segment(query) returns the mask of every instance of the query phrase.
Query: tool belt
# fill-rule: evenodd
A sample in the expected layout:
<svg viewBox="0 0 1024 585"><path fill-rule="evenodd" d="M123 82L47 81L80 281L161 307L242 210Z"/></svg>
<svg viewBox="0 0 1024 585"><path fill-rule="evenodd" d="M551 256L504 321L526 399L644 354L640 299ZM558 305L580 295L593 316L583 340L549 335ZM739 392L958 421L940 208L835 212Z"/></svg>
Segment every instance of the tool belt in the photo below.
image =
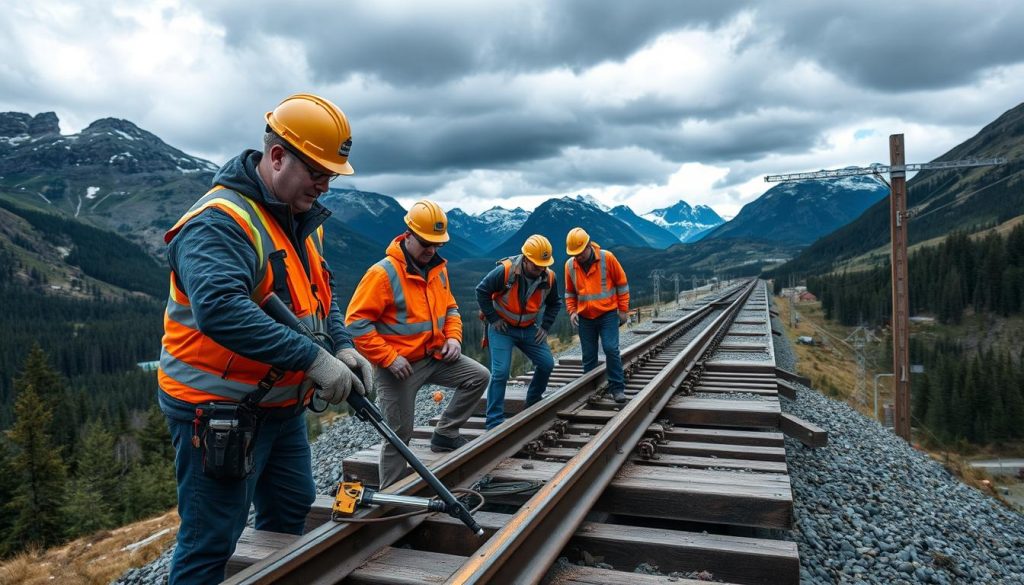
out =
<svg viewBox="0 0 1024 585"><path fill-rule="evenodd" d="M259 406L259 402L283 375L283 370L273 367L258 384L257 389L240 402L226 402L216 401L197 405L195 410L193 447L202 449L203 472L209 477L220 480L240 480L248 478L254 470L254 449L258 432L265 414Z"/></svg>
<svg viewBox="0 0 1024 585"><path fill-rule="evenodd" d="M202 450L203 471L208 477L221 480L240 480L250 476L254 467L253 452L261 416L245 403L223 402L211 402L196 406L196 434L193 439Z"/></svg>

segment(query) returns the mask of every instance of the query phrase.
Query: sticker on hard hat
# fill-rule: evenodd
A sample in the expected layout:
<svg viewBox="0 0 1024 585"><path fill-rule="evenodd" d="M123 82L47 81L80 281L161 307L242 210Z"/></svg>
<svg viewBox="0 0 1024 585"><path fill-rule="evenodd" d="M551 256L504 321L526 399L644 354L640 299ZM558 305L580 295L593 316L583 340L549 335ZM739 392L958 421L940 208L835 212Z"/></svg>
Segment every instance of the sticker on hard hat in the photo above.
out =
<svg viewBox="0 0 1024 585"><path fill-rule="evenodd" d="M434 223L434 231L438 233L443 233L445 230L445 226L443 222L438 221Z"/></svg>
<svg viewBox="0 0 1024 585"><path fill-rule="evenodd" d="M340 156L349 157L350 153L352 142L351 138L347 139L339 148L338 153Z"/></svg>
<svg viewBox="0 0 1024 585"><path fill-rule="evenodd" d="M550 257L550 253L549 253L546 251L542 253L542 259L547 259Z"/></svg>

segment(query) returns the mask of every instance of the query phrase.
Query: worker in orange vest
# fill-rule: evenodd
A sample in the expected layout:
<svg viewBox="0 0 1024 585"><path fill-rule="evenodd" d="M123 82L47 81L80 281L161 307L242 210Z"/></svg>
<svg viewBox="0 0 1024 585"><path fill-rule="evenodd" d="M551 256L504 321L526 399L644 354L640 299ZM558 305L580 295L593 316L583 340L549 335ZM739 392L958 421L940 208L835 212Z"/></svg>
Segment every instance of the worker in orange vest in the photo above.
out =
<svg viewBox="0 0 1024 585"><path fill-rule="evenodd" d="M413 432L416 393L426 383L455 388L454 395L441 416L431 438L431 449L436 452L452 451L468 441L458 431L471 415L488 381L488 369L461 352L462 320L451 288L446 262L437 252L449 240L447 215L436 202L422 200L415 203L404 218L408 229L393 240L386 250L386 257L369 268L359 283L348 306L346 322L357 349L378 367L378 397L385 420L401 439L408 444ZM385 442L379 460L379 486L387 487L408 473L405 461L395 448Z"/></svg>
<svg viewBox="0 0 1024 585"><path fill-rule="evenodd" d="M324 223L331 213L317 200L335 176L354 173L348 161L352 135L346 115L329 100L307 94L289 96L267 115L262 151L248 149L226 163L213 178L214 187L196 202L165 235L171 272L158 379L158 404L166 417L174 446L180 526L169 575L170 584L220 582L253 505L256 529L300 535L315 494L304 413L315 383L322 398L334 404L372 384L370 364L356 352L332 291L332 276L323 255ZM331 352L268 316L260 305L274 292L297 317L331 347Z"/></svg>
<svg viewBox="0 0 1024 585"><path fill-rule="evenodd" d="M598 365L597 350L599 337L606 358L608 390L615 402L622 403L626 401L623 370L619 345L619 327L627 322L629 314L629 289L626 274L615 255L593 243L585 230L577 226L566 235L566 252L570 256L565 265L565 304L572 326L578 327L584 373L594 369Z"/></svg>
<svg viewBox="0 0 1024 585"><path fill-rule="evenodd" d="M525 406L529 407L541 399L554 366L554 361L546 338L561 306L554 272L548 268L554 261L551 242L542 235L531 235L521 248L522 254L499 261L497 266L481 280L476 289L477 301L488 328L486 332L491 360L491 374L487 393L486 428L491 429L505 420L504 401L513 348L518 347L533 363L535 371L527 391Z"/></svg>

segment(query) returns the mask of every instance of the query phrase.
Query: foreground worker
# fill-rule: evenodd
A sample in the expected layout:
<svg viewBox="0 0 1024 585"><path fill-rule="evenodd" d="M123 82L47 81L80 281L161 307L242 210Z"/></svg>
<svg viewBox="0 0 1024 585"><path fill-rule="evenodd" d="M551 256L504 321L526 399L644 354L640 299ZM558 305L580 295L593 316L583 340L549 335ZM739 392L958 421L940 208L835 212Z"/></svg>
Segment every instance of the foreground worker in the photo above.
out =
<svg viewBox="0 0 1024 585"><path fill-rule="evenodd" d="M413 432L416 393L426 383L455 388L455 394L441 416L431 438L431 449L436 452L452 451L468 442L458 431L470 416L487 383L489 373L482 365L461 353L462 321L451 288L445 260L437 252L449 240L447 216L437 203L424 200L415 203L405 217L407 231L397 236L387 248L386 257L367 270L356 289L347 310L346 321L357 349L379 368L378 398L385 420L401 439L408 444ZM405 461L394 447L385 442L379 459L379 480L381 489L402 478L408 472Z"/></svg>
<svg viewBox="0 0 1024 585"><path fill-rule="evenodd" d="M629 290L626 274L615 256L591 241L589 236L583 228L575 227L567 234L566 251L570 257L565 264L565 304L572 326L578 327L584 373L594 369L598 363L598 337L606 358L608 390L615 402L622 403L626 401L623 370L619 345L619 327L627 322L629 314Z"/></svg>
<svg viewBox="0 0 1024 585"><path fill-rule="evenodd" d="M167 419L174 447L180 524L168 583L219 583L254 504L256 529L300 535L315 494L304 413L315 383L322 398L334 404L372 384L370 364L355 351L332 291L331 274L323 257L323 223L330 214L317 200L335 176L354 172L348 161L351 133L347 118L333 103L316 96L301 94L289 97L267 115L263 151L246 150L223 166L213 179L214 186L166 234L171 277L159 373L158 402ZM333 342L333 354L266 315L258 304L273 291L305 324ZM362 382L352 370L362 371Z"/></svg>
<svg viewBox="0 0 1024 585"><path fill-rule="evenodd" d="M552 245L543 235L531 235L521 248L521 255L503 259L476 287L477 302L487 324L486 340L490 349L491 372L487 395L486 428L490 429L505 421L504 400L513 348L519 348L533 363L535 372L527 391L525 406L529 407L540 400L553 370L554 361L546 338L561 306L554 272L547 268L553 264Z"/></svg>

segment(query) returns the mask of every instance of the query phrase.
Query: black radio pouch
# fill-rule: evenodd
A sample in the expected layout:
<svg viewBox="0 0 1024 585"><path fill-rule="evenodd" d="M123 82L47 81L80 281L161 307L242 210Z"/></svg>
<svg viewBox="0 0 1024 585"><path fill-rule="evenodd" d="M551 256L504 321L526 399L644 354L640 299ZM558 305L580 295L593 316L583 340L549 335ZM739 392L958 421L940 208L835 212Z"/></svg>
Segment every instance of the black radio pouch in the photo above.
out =
<svg viewBox="0 0 1024 585"><path fill-rule="evenodd" d="M196 406L196 416L201 436L195 437L201 440L204 473L209 477L222 480L238 480L247 478L253 472L253 452L259 420L255 410L245 403L211 402Z"/></svg>

